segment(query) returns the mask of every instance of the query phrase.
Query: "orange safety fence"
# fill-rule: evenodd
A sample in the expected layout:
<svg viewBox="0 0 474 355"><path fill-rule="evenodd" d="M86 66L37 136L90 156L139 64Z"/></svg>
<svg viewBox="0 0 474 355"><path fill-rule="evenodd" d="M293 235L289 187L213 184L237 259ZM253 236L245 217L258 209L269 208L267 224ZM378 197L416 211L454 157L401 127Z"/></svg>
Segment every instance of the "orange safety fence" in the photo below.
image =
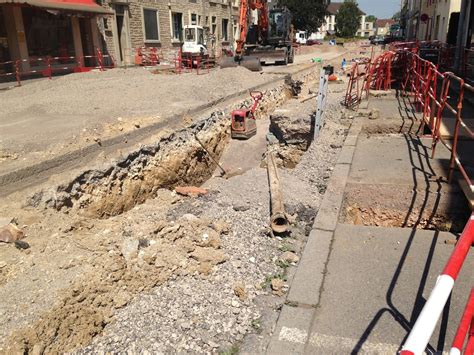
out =
<svg viewBox="0 0 474 355"><path fill-rule="evenodd" d="M450 152L450 160L448 176L448 181L452 180L455 169L459 170L461 177L466 183L469 189L474 193L474 184L458 153L461 129L463 133L463 139L474 140L474 131L463 118L463 108L467 94L474 98L474 87L467 83L465 79L449 71L442 71L441 63L443 59L442 50L453 52L453 47L437 42L430 45L422 42L392 43L389 51L384 53L377 57L368 65L370 71L366 76L362 75L358 64L354 65L348 85L344 103L348 107L353 107L360 102L364 89L367 93L372 89L389 89L393 83L397 81L400 89L405 95L412 98L412 103L417 111L421 113L421 131L428 129L432 138L432 156L434 157L437 145L440 141ZM454 131L448 136L442 134L442 127L448 127L448 119L454 120ZM359 80L365 81L365 86L360 90ZM438 49L436 56L430 50ZM420 50L422 45L425 50Z"/></svg>
<svg viewBox="0 0 474 355"><path fill-rule="evenodd" d="M373 59L373 51L370 58L361 58L354 60L349 77L349 81L343 103L347 107L353 109L358 107L362 99L363 94L365 93L367 99L370 90L388 90L391 88L392 78L392 69L391 71L392 60L395 54L396 53L390 51L388 52L384 52Z"/></svg>
<svg viewBox="0 0 474 355"><path fill-rule="evenodd" d="M474 193L474 183L472 173L462 159L472 157L472 153L460 150L466 148L459 143L469 144L474 141L474 128L468 125L464 117L468 114L463 109L468 102L472 106L471 101L466 96L474 97L474 87L466 83L466 79L444 69L452 66L455 50L453 46L437 43L430 44L414 42L390 45L392 56L390 57L391 65L382 66L383 59L377 58L372 62L369 77L373 72L374 77L367 80L367 89L371 89L374 83L388 82L387 76L398 83L399 96L408 97L416 112L421 114L421 132L429 131L432 142L432 157L435 156L437 144L441 142L450 154L449 163L448 182L453 181L455 170L459 171L459 183L467 188L467 193ZM433 323L438 319L450 293L463 262L473 242L474 232L474 213L470 218L442 275L438 278L437 283L405 342L400 354L417 354L422 352L428 343L434 329ZM453 342L450 354L462 354L474 354L474 289L470 296ZM377 61L383 70L375 69ZM349 80L348 91L353 84ZM438 308L440 313L432 316ZM464 69L469 68L468 64L464 63ZM463 346L467 337L467 346ZM470 51L466 57L472 55Z"/></svg>
<svg viewBox="0 0 474 355"><path fill-rule="evenodd" d="M54 57L50 56L40 57L31 57L33 58L4 62L0 63L0 81L6 82L15 80L18 86L21 86L21 81L26 78L41 77L52 79L53 75L77 72L83 72L95 69L103 70L116 67L115 59L109 54L103 54L98 48L95 55L86 55L78 57L74 56L60 56Z"/></svg>

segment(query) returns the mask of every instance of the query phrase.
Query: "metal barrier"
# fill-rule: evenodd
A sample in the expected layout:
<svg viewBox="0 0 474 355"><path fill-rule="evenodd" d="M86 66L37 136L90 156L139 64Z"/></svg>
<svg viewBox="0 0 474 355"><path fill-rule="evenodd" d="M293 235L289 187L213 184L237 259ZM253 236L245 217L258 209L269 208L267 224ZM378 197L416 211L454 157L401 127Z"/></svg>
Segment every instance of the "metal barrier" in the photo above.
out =
<svg viewBox="0 0 474 355"><path fill-rule="evenodd" d="M0 63L0 78L5 78L8 80L14 77L18 86L21 86L22 78L39 76L51 79L54 74L80 72L84 72L96 69L103 71L107 69L116 67L116 63L114 57L109 54L103 54L98 48L95 55L87 55L79 57L71 56L42 57L4 62Z"/></svg>
<svg viewBox="0 0 474 355"><path fill-rule="evenodd" d="M366 84L367 80L367 76L370 69L370 59L365 61L355 62L352 67L346 92L343 104L348 108L355 109L358 107L362 99L363 91L367 88Z"/></svg>
<svg viewBox="0 0 474 355"><path fill-rule="evenodd" d="M466 337L468 335L467 344L464 350L465 354L474 354L474 287L471 291L470 296L468 300L455 336L449 353L451 355L461 355Z"/></svg>
<svg viewBox="0 0 474 355"><path fill-rule="evenodd" d="M327 91L329 79L329 76L325 69L320 69L320 77L319 90L317 98L317 109L315 118L314 133L314 141L319 135L319 133L323 125L324 121L324 114L326 105L327 97Z"/></svg>
<svg viewBox="0 0 474 355"><path fill-rule="evenodd" d="M451 183L456 168L460 171L461 183L466 183L469 190L474 193L474 185L458 154L460 130L464 130L467 139L474 139L474 132L462 118L462 111L466 93L474 94L474 87L466 83L464 79L450 72L441 72L440 67L449 55L443 52L452 51L453 48L436 43L429 45L423 42L396 43L391 46L393 56L384 60L385 53L378 57L372 62L366 85L367 90L379 87L385 88L392 82L392 72L394 68L402 74L393 79L399 81L404 95L413 98L412 102L417 110L422 113L421 128L428 128L431 133L432 141L432 156L435 155L437 142L441 141L450 152L450 159L448 179ZM458 241L454 250L420 314L403 347L401 355L423 354L441 314L452 291L455 281L474 240L474 213L466 225L462 234ZM456 337L452 347L452 354L460 354L467 332L468 324L470 323L468 344L465 350L465 354L474 354L474 322L473 318L474 298L472 292L469 300ZM455 121L452 136L448 138L442 137L441 128L444 120L448 119L446 112L453 114ZM349 93L353 92L354 81L358 74L355 66L346 92L346 104L351 103L356 99Z"/></svg>
<svg viewBox="0 0 474 355"><path fill-rule="evenodd" d="M461 269L467 255L474 241L474 213L470 218L453 251L442 273L438 278L436 284L415 323L399 355L416 355L424 353L433 332L444 308L451 293L456 279Z"/></svg>
<svg viewBox="0 0 474 355"><path fill-rule="evenodd" d="M389 51L381 54L372 59L373 53L371 53L371 58L362 58L355 61L352 68L346 93L345 98L343 102L344 106L355 110L359 105L365 92L367 98L368 98L370 90L388 90L391 88L392 80L392 60L396 52Z"/></svg>

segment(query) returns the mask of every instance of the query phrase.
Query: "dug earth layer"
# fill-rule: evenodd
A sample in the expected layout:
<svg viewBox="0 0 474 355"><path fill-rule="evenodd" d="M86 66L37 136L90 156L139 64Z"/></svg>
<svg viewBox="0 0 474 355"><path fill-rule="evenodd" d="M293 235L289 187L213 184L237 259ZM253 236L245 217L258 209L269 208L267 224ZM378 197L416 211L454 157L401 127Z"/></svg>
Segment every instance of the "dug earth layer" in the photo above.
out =
<svg viewBox="0 0 474 355"><path fill-rule="evenodd" d="M131 130L121 132L114 126L108 137L103 131L97 136L88 136L87 142L78 145L71 140L71 146L63 146L54 151L47 150L45 156L28 160L20 159L13 160L9 163L3 162L3 168L0 174L0 196L5 196L26 187L37 185L45 181L52 176L59 174L68 169L84 168L92 161L103 155L114 158L119 150L129 151L134 150L136 145L149 141L155 135L164 130L177 130L192 122L208 116L212 112L219 110L230 113L230 109L240 107L241 103L247 101L248 92L253 90L270 91L281 88L290 80L309 80L317 75L318 65L307 65L302 68L283 75L273 76L263 82L259 76L254 87L225 94L224 96L192 107L180 107L159 120L149 120L142 122L136 127L129 122L119 122L121 126L132 127ZM156 112L161 112L158 107Z"/></svg>
<svg viewBox="0 0 474 355"><path fill-rule="evenodd" d="M13 303L6 301L0 315L7 325L0 333L2 339L9 339L0 351L52 353L71 350L89 343L113 318L114 310L124 306L136 295L164 282L177 275L207 275L215 266L228 258L220 249L220 239L229 229L223 221L183 217L173 221L155 217L156 212L176 203L176 197L170 197L170 191L159 187L172 187L178 184L198 184L205 181L216 167L208 152L218 160L229 138L229 115L219 112L186 128L162 138L158 143L132 151L123 158L103 166L74 174L72 178L61 177L65 183L52 184L29 196L27 207L17 207L26 200L18 193L10 206L3 205L1 213L15 216L18 223L25 229L31 248L25 251L19 251L8 245L0 249L1 259L7 262L0 270L1 297L23 290ZM267 114L289 97L285 85L272 90L267 90L259 115ZM129 220L139 219L148 202L155 206L150 211L154 218L139 223L140 232L131 232L123 229ZM154 196L138 209L129 209ZM112 217L99 222L89 217ZM138 275L137 268L148 271ZM130 234L148 237L130 238Z"/></svg>
<svg viewBox="0 0 474 355"><path fill-rule="evenodd" d="M42 190L36 193L29 199L28 204L34 207L41 205L61 211L71 213L78 213L90 217L104 218L120 214L143 202L154 195L159 188L173 188L179 185L189 186L201 184L210 178L215 169L230 136L230 127L228 113L221 111L214 113L208 118L193 124L189 127L173 133L163 138L156 144L144 147L132 152L122 159L104 167L86 171L80 174L71 181L48 190ZM257 116L273 110L276 105L280 104L290 96L286 86L266 91Z"/></svg>

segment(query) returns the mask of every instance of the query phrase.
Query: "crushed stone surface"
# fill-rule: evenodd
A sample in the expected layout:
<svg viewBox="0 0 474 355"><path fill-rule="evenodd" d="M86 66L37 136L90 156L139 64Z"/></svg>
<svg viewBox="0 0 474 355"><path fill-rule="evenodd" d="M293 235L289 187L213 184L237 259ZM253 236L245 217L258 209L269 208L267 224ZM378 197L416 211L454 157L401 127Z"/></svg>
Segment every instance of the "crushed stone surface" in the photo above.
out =
<svg viewBox="0 0 474 355"><path fill-rule="evenodd" d="M222 249L229 257L228 261L217 266L214 272L205 278L179 277L155 288L152 292L141 295L134 301L117 313L116 321L107 326L102 336L95 338L90 346L83 348L80 352L86 353L127 351L161 353L179 352L190 353L209 353L224 352L241 347L248 353L261 353L265 348L271 332L272 319L274 323L285 298L273 295L268 281L283 278L282 286L287 291L290 281L278 262L284 250L300 250L310 229L350 123L340 119L340 107L335 100L329 103L325 126L317 142L311 146L295 169L280 169L286 208L294 223L291 238L272 237L268 230L269 213L269 195L266 168L256 167L229 179L213 178L204 185L210 190L210 194L197 200L188 200L173 207L168 213L168 218L173 219L183 215L192 214L200 218L225 221L230 227L231 233L222 237ZM247 296L243 301L234 292L235 285L243 285ZM314 102L304 104L310 113Z"/></svg>
<svg viewBox="0 0 474 355"><path fill-rule="evenodd" d="M316 213L347 131L350 120L340 118L339 96L330 100L326 115L326 124L319 138L301 157L299 164L293 169L280 169L285 207L293 226L289 237L274 236L269 229L270 204L266 169L258 166L229 179L215 177L203 184L210 192L198 198L180 197L168 190L159 189L156 196L120 215L101 220L36 210L21 212L36 217L25 227L33 244L29 253L12 249L3 249L1 254L7 256L8 265L0 269L0 293L7 300L7 292L28 284L22 277L31 277L22 269L37 270L35 285L47 278L49 287L31 303L31 294L22 294L16 299L9 299L0 309L0 319L7 325L0 333L0 351L9 341L33 351L74 351L78 353L125 352L177 353L211 353L231 351L240 346L252 353L261 353L265 347L291 281L291 270L297 266L279 259L290 252L300 253ZM302 114L311 114L315 107L315 100L303 104ZM33 318L31 314L39 314L41 309L46 310L41 318ZM50 263L47 256L54 256L56 262ZM13 315L8 312L18 302ZM31 238L39 235L52 238Z"/></svg>

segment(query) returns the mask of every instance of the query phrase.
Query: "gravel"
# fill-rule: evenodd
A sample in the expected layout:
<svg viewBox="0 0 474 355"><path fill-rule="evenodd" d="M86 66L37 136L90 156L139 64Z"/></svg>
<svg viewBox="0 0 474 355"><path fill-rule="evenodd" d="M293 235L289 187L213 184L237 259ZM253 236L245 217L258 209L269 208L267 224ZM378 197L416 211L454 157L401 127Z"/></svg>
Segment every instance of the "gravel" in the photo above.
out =
<svg viewBox="0 0 474 355"><path fill-rule="evenodd" d="M273 295L270 286L272 279L279 278L283 280L285 290L288 286L284 271L277 261L289 249L301 250L306 235L309 231L347 131L348 121L339 119L340 114L339 97L329 99L325 126L317 142L311 146L295 170L280 170L287 210L295 224L290 238L272 237L268 229L269 213L269 196L266 169L256 167L239 176L227 180L220 178L212 178L204 186L210 190L208 195L195 199L183 199L168 211L167 218L173 221L186 214L192 214L199 218L226 221L230 227L230 234L222 236L221 248L230 258L224 263L216 266L214 272L208 275L174 277L169 281L147 293L139 296L127 306L116 313L116 321L106 327L102 335L95 338L90 346L82 349L81 353L113 352L118 353L126 351L160 353L207 353L228 351L241 347L251 353L259 353L265 348L284 298ZM308 102L308 112L312 109Z"/></svg>
<svg viewBox="0 0 474 355"><path fill-rule="evenodd" d="M269 74L261 75L253 73L242 67L212 70L209 74L199 75L189 73L180 75L167 75L153 74L143 68L121 69L115 69L102 72L94 72L73 74L56 78L52 82L48 80L43 80L30 83L22 87L0 93L2 104L0 108L0 122L6 119L6 115L19 115L32 113L60 115L104 117L110 118L168 114L208 102L238 91L258 85L270 80L275 76Z"/></svg>

